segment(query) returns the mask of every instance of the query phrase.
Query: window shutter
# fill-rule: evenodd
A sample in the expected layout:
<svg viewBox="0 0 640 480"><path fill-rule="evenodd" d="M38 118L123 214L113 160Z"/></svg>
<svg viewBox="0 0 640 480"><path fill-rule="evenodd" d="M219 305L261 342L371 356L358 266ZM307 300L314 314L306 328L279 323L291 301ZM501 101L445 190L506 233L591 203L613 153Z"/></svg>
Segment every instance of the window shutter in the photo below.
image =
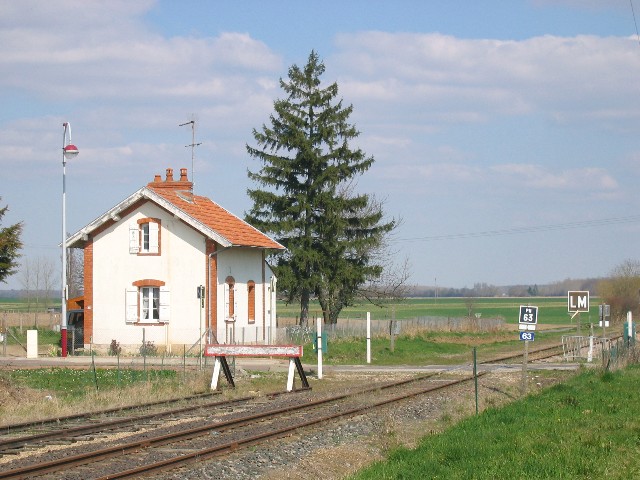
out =
<svg viewBox="0 0 640 480"><path fill-rule="evenodd" d="M159 319L160 322L169 322L170 318L170 289L166 287L160 287L160 296Z"/></svg>
<svg viewBox="0 0 640 480"><path fill-rule="evenodd" d="M137 254L140 248L139 231L138 225L136 223L132 223L129 227L129 252L132 254Z"/></svg>
<svg viewBox="0 0 640 480"><path fill-rule="evenodd" d="M149 253L159 253L159 224L155 222L149 222Z"/></svg>
<svg viewBox="0 0 640 480"><path fill-rule="evenodd" d="M127 323L132 323L137 322L138 318L138 289L126 289L125 297L126 303L126 315L125 319Z"/></svg>

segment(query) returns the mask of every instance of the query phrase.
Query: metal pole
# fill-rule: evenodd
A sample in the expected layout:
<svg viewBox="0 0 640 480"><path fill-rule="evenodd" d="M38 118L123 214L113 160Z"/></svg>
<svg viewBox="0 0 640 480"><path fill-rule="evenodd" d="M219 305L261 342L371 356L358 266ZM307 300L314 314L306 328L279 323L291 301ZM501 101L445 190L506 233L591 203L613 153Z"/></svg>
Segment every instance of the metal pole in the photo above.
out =
<svg viewBox="0 0 640 480"><path fill-rule="evenodd" d="M367 349L366 356L367 364L371 364L371 323L370 312L367 312L366 317L366 327L367 345Z"/></svg>
<svg viewBox="0 0 640 480"><path fill-rule="evenodd" d="M61 280L61 339L62 357L67 357L67 323L66 292L66 285L67 281L66 276L66 168L65 145L67 130L69 128L69 138L71 137L69 124L65 122L63 126L62 159L63 170L62 183L62 257Z"/></svg>
<svg viewBox="0 0 640 480"><path fill-rule="evenodd" d="M317 321L317 347L318 369L318 379L322 379L323 375L322 368L323 361L322 348L322 318L318 316Z"/></svg>
<svg viewBox="0 0 640 480"><path fill-rule="evenodd" d="M146 345L145 328L143 328L142 331L142 344L143 364L143 370L146 377L146 356L147 350Z"/></svg>
<svg viewBox="0 0 640 480"><path fill-rule="evenodd" d="M473 347L473 371L475 386L475 400L476 414L477 416L479 411L478 404L478 385L477 364L477 347Z"/></svg>
<svg viewBox="0 0 640 480"><path fill-rule="evenodd" d="M528 345L529 341L524 339L524 354L523 358L522 379L522 394L523 396L527 394L527 379L528 357Z"/></svg>
<svg viewBox="0 0 640 480"><path fill-rule="evenodd" d="M66 229L66 159L68 155L72 159L79 153L77 147L71 144L71 128L69 122L64 122L63 127L62 162L63 166L62 199L62 257L61 280L61 340L62 356L67 357L67 307L66 303L67 297L67 259L66 250L67 246ZM68 136L69 142L65 145L68 131Z"/></svg>
<svg viewBox="0 0 640 480"><path fill-rule="evenodd" d="M395 305L393 305L392 308L392 317L390 325L391 334L390 337L390 350L393 354L394 353L395 349L395 329L396 325L395 314Z"/></svg>
<svg viewBox="0 0 640 480"><path fill-rule="evenodd" d="M202 315L202 308L204 300L204 291L202 286L198 286L199 318L199 369L202 370L202 358L203 354L202 343L203 334Z"/></svg>

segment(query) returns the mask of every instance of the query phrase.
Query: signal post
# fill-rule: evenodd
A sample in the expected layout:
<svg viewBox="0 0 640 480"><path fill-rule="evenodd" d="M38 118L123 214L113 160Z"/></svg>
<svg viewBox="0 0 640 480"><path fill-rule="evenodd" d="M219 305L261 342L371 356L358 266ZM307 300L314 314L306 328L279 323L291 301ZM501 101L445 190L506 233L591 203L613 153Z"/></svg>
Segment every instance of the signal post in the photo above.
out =
<svg viewBox="0 0 640 480"><path fill-rule="evenodd" d="M519 334L520 340L524 341L523 369L522 370L522 394L526 396L527 390L527 380L528 358L528 345L529 341L534 341L535 335L534 333L536 328L538 317L538 306L520 306L519 319Z"/></svg>

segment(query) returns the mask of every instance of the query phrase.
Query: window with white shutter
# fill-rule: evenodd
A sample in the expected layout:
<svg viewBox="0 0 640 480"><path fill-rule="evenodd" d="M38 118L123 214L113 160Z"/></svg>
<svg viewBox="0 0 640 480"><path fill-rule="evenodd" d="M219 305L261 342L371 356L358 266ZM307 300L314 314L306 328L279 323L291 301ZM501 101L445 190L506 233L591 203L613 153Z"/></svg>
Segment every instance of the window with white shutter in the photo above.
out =
<svg viewBox="0 0 640 480"><path fill-rule="evenodd" d="M149 233L147 253L155 254L159 253L159 223L153 222L148 222L148 229Z"/></svg>
<svg viewBox="0 0 640 480"><path fill-rule="evenodd" d="M129 251L131 254L146 255L159 255L161 252L161 220L153 218L142 218L130 226L129 231Z"/></svg>
<svg viewBox="0 0 640 480"><path fill-rule="evenodd" d="M133 286L138 288L126 288L126 314L125 319L127 323L141 323L145 324L156 323L168 323L170 319L170 289L164 285L163 281L147 279L133 282Z"/></svg>
<svg viewBox="0 0 640 480"><path fill-rule="evenodd" d="M170 293L169 288L165 287L160 287L159 295L159 321L161 322L168 323L170 320Z"/></svg>
<svg viewBox="0 0 640 480"><path fill-rule="evenodd" d="M132 289L126 289L125 297L126 307L126 316L125 318L127 323L134 323L138 321L138 291L137 287Z"/></svg>
<svg viewBox="0 0 640 480"><path fill-rule="evenodd" d="M140 250L140 231L139 227L136 222L129 226L129 252L132 254L137 254Z"/></svg>

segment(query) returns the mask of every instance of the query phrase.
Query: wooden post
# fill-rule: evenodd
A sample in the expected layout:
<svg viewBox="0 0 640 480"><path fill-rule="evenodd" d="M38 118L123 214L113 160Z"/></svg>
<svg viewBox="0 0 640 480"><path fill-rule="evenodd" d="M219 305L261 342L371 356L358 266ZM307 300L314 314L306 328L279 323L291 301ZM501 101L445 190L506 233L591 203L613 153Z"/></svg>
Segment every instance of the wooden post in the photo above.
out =
<svg viewBox="0 0 640 480"><path fill-rule="evenodd" d="M522 394L524 397L527 393L528 387L527 373L528 365L528 348L529 340L524 340L524 353L523 357L522 378Z"/></svg>

